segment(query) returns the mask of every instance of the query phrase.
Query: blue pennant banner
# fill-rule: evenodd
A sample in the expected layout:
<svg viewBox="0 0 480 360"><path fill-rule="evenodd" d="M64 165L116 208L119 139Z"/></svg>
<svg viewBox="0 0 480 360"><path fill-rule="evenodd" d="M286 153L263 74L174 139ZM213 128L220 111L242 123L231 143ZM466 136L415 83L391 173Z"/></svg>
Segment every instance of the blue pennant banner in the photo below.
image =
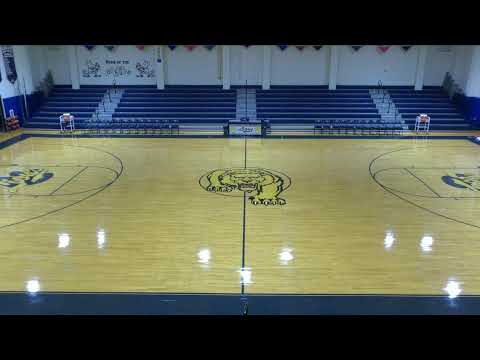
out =
<svg viewBox="0 0 480 360"><path fill-rule="evenodd" d="M278 45L279 48L283 51L288 48L288 45Z"/></svg>
<svg viewBox="0 0 480 360"><path fill-rule="evenodd" d="M87 50L91 51L96 46L94 45L84 45Z"/></svg>
<svg viewBox="0 0 480 360"><path fill-rule="evenodd" d="M11 45L3 45L1 48L2 54L4 61L5 69L8 81L9 80L13 85L17 79L17 75L15 63L14 59L13 48Z"/></svg>
<svg viewBox="0 0 480 360"><path fill-rule="evenodd" d="M170 48L169 49L173 51L177 46L178 45L166 45Z"/></svg>

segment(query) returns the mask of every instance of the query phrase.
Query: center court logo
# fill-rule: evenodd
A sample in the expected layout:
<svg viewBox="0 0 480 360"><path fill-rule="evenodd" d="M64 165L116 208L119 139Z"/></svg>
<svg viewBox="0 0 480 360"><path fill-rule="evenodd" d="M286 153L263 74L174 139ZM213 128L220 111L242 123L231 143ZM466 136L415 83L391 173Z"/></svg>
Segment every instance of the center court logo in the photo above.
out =
<svg viewBox="0 0 480 360"><path fill-rule="evenodd" d="M290 178L286 175L277 171L261 168L226 168L211 171L203 175L199 181L201 187L210 192L222 195L231 196L243 196L242 193L246 194L252 205L258 205L262 204L266 206L285 205L287 201L279 195L286 190L291 184Z"/></svg>
<svg viewBox="0 0 480 360"><path fill-rule="evenodd" d="M16 192L20 188L24 186L30 186L42 183L48 180L53 177L53 173L46 169L31 168L26 168L12 171L6 176L0 176L0 187L6 188L10 192Z"/></svg>

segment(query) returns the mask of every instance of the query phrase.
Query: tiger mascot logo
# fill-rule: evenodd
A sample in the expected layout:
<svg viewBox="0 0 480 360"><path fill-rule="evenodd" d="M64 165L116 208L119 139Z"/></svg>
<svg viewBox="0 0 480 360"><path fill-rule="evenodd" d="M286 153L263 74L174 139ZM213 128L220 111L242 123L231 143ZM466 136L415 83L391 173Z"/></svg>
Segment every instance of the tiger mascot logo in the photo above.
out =
<svg viewBox="0 0 480 360"><path fill-rule="evenodd" d="M455 187L461 189L467 189L473 191L480 191L480 178L478 175L465 173L451 173L442 177L443 182L450 186Z"/></svg>
<svg viewBox="0 0 480 360"><path fill-rule="evenodd" d="M11 171L8 176L0 176L0 186L5 188L9 190L9 192L14 193L18 190L24 186L29 186L39 184L48 180L53 177L53 173L45 169L29 169L25 168L20 170Z"/></svg>
<svg viewBox="0 0 480 360"><path fill-rule="evenodd" d="M276 171L259 168L231 168L229 169L218 169L210 172L201 177L200 184L207 191L224 195L239 196L234 193L246 193L252 205L257 205L262 204L266 206L285 205L286 200L278 196L290 186L291 181L286 175Z"/></svg>

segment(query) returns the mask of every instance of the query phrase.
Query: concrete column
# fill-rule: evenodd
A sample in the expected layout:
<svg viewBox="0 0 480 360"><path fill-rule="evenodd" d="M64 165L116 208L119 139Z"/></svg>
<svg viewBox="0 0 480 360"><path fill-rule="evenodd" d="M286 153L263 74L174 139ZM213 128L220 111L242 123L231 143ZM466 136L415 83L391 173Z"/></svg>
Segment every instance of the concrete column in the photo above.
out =
<svg viewBox="0 0 480 360"><path fill-rule="evenodd" d="M263 50L263 65L262 90L266 90L270 89L271 79L271 46L269 45L265 45Z"/></svg>
<svg viewBox="0 0 480 360"><path fill-rule="evenodd" d="M72 89L79 89L80 87L80 76L78 63L78 59L75 45L68 45L67 48L67 52L70 74L70 76L72 84Z"/></svg>
<svg viewBox="0 0 480 360"><path fill-rule="evenodd" d="M421 45L419 48L419 52L418 54L416 72L414 88L416 90L422 90L423 88L424 77L426 60L429 47L428 45Z"/></svg>
<svg viewBox="0 0 480 360"><path fill-rule="evenodd" d="M473 97L480 98L480 45L472 46L472 54L469 69L467 69L467 79L465 89L465 95L468 97Z"/></svg>
<svg viewBox="0 0 480 360"><path fill-rule="evenodd" d="M335 90L337 85L338 62L338 45L331 45L330 48L330 52L329 73L329 90Z"/></svg>
<svg viewBox="0 0 480 360"><path fill-rule="evenodd" d="M222 79L223 89L228 90L229 90L231 85L230 76L230 46L226 45L222 45Z"/></svg>
<svg viewBox="0 0 480 360"><path fill-rule="evenodd" d="M157 45L156 50L156 79L157 89L164 89L165 87L164 65L165 60L164 53L164 46L160 45Z"/></svg>
<svg viewBox="0 0 480 360"><path fill-rule="evenodd" d="M246 46L242 46L242 67L241 65L242 71L242 85L246 83L247 80L248 82L248 49Z"/></svg>

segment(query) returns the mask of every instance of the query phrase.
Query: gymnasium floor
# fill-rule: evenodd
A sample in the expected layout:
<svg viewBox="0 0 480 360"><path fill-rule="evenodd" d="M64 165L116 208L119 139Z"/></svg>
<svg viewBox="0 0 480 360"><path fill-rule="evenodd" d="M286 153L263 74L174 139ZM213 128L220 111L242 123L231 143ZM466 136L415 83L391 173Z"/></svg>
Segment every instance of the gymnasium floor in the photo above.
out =
<svg viewBox="0 0 480 360"><path fill-rule="evenodd" d="M241 313L248 302L248 313L480 313L480 243L478 239L480 224L480 181L480 146L464 135L423 138L275 138L257 139L210 137L197 138L135 137L62 137L53 135L23 134L1 142L0 160L0 313Z"/></svg>

